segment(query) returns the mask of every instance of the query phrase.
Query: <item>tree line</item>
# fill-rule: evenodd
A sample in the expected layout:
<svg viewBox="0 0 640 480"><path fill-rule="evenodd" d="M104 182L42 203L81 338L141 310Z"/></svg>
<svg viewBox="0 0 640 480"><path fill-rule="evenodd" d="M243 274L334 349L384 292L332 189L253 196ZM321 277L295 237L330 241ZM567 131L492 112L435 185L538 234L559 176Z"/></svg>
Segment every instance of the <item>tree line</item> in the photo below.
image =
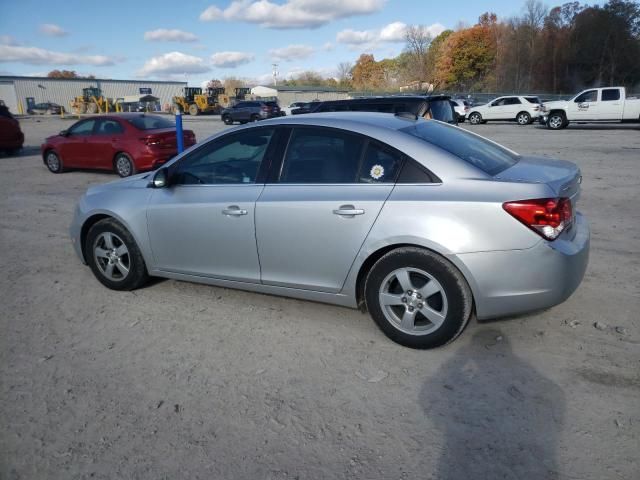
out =
<svg viewBox="0 0 640 480"><path fill-rule="evenodd" d="M286 85L320 85L367 91L426 90L430 89L475 92L529 92L570 93L583 87L615 85L622 85L633 88L640 84L640 4L636 1L610 0L603 5L590 6L574 1L548 10L540 0L526 0L521 17L499 20L495 13L485 12L474 26L461 26L455 30L446 30L433 39L422 25L407 28L404 51L396 57L376 60L372 54L362 53L354 64L342 63L338 66L337 78L323 78L317 72L309 71L282 83Z"/></svg>

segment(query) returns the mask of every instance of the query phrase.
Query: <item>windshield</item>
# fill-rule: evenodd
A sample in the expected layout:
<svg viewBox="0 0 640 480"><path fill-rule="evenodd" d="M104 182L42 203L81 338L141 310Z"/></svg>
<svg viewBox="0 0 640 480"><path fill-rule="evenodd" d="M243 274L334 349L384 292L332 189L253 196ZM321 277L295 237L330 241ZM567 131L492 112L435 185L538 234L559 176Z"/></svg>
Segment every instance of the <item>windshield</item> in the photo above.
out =
<svg viewBox="0 0 640 480"><path fill-rule="evenodd" d="M175 124L171 121L162 117L151 115L152 116L144 115L143 116L139 116L128 119L129 123L141 130L149 130L167 128L175 128Z"/></svg>
<svg viewBox="0 0 640 480"><path fill-rule="evenodd" d="M432 121L417 122L412 126L401 129L400 131L421 139L454 155L492 176L514 165L520 159L518 155L488 140L459 128Z"/></svg>

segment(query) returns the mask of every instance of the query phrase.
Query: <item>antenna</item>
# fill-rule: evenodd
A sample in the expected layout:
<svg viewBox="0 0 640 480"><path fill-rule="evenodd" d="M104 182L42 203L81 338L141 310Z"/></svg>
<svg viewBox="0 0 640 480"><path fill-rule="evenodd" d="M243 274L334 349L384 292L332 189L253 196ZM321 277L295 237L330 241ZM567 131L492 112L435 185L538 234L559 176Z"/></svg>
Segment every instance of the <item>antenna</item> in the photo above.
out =
<svg viewBox="0 0 640 480"><path fill-rule="evenodd" d="M277 63L273 63L272 65L273 69L272 73L274 86L277 86L277 77L279 72L278 71L278 65Z"/></svg>

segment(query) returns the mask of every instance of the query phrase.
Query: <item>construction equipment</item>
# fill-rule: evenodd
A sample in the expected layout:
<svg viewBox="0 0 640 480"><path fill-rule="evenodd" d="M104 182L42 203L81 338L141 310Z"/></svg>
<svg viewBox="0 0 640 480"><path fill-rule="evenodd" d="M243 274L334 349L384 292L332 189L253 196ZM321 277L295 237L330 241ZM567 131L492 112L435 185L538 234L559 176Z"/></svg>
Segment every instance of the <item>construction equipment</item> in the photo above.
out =
<svg viewBox="0 0 640 480"><path fill-rule="evenodd" d="M220 105L219 98L224 92L224 88L207 88L205 94L200 87L185 87L183 96L177 96L173 97L174 109L177 108L184 113L188 113L194 116L203 113L220 113L222 106Z"/></svg>
<svg viewBox="0 0 640 480"><path fill-rule="evenodd" d="M111 99L103 96L100 88L94 87L90 87L82 89L82 96L76 97L69 103L74 114L83 114L87 113L91 114L102 113L108 113L111 111L119 111L118 103Z"/></svg>

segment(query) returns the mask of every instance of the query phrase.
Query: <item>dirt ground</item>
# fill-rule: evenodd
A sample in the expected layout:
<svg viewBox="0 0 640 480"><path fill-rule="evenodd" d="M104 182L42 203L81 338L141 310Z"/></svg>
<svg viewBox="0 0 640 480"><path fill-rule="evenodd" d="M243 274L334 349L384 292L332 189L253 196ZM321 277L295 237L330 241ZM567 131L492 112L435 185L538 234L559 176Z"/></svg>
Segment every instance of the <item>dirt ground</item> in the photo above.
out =
<svg viewBox="0 0 640 480"><path fill-rule="evenodd" d="M22 120L27 145L20 157L0 157L0 453L0 479L565 479L639 479L640 409L640 128L632 126L574 126L559 132L504 123L468 127L524 154L535 154L576 161L585 175L580 208L592 223L592 258L583 284L566 303L541 313L489 323L473 322L452 345L432 351L414 351L394 344L381 333L367 315L345 308L173 281L158 281L136 292L120 293L104 289L75 256L67 232L76 200L89 184L114 180L114 174L79 172L51 175L43 165L37 149L43 138L69 126L69 121L53 118ZM218 118L185 119L200 139L223 128Z"/></svg>

